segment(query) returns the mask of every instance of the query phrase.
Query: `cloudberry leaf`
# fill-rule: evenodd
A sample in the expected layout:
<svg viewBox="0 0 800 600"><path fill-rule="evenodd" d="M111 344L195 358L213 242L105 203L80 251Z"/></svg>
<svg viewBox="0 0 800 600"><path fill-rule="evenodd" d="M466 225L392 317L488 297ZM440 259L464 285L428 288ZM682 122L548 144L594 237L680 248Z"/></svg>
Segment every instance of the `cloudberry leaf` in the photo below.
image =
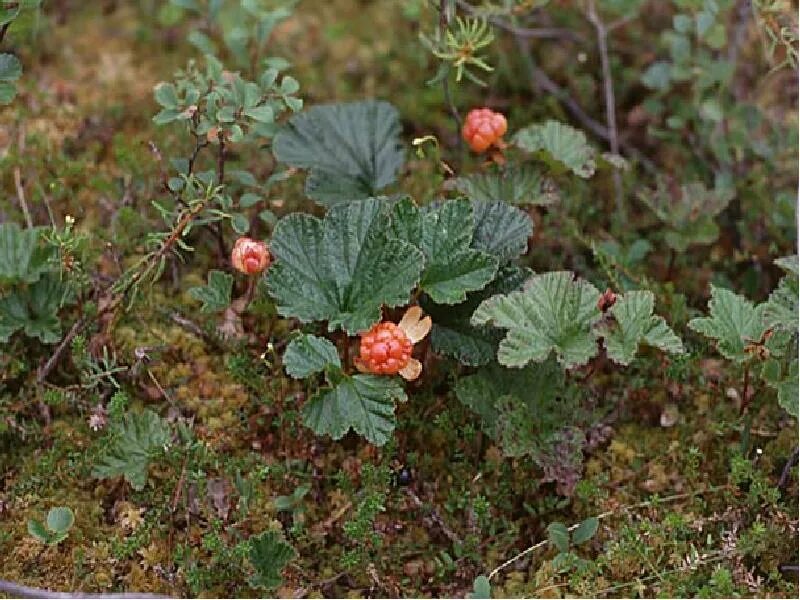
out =
<svg viewBox="0 0 800 600"><path fill-rule="evenodd" d="M422 308L434 319L431 334L431 346L436 353L454 358L465 365L478 366L491 362L496 357L498 345L503 336L502 331L486 326L475 327L470 322L470 318L479 304L484 300L496 294L507 293L519 288L524 281L531 275L531 271L512 265L500 269L496 277L487 287L482 290L468 294L465 302L452 306L438 305L424 297L422 301Z"/></svg>
<svg viewBox="0 0 800 600"><path fill-rule="evenodd" d="M749 343L760 341L767 328L764 323L764 304L756 306L745 298L729 290L711 285L711 298L708 305L710 316L692 319L688 324L689 328L717 341L717 350L726 358L741 364L753 358L745 349Z"/></svg>
<svg viewBox="0 0 800 600"><path fill-rule="evenodd" d="M565 553L569 551L570 539L568 528L561 522L552 522L547 526L548 538L552 545L562 553Z"/></svg>
<svg viewBox="0 0 800 600"><path fill-rule="evenodd" d="M486 252L496 257L501 265L525 253L528 240L532 233L533 225L529 216L521 210L502 202L496 202L472 201L475 228L472 244L473 248Z"/></svg>
<svg viewBox="0 0 800 600"><path fill-rule="evenodd" d="M664 238L668 246L678 252L683 252L692 245L705 245L715 242L720 230L713 219L726 208L734 196L733 187L721 186L711 190L698 181L679 185L674 185L665 178L660 178L655 190L644 190L639 193L639 199L652 210L655 214L667 227Z"/></svg>
<svg viewBox="0 0 800 600"><path fill-rule="evenodd" d="M381 447L387 442L395 427L395 401L406 401L406 396L399 378L373 375L360 374L342 379L335 387L322 390L303 406L304 424L319 435L329 435L336 440L340 439L351 429L363 436L371 443Z"/></svg>
<svg viewBox="0 0 800 600"><path fill-rule="evenodd" d="M498 349L498 361L505 366L520 367L530 362L543 362L553 351L563 368L571 368L585 364L598 352L592 327L602 317L596 303L600 293L593 285L583 280L575 280L571 272L552 272L532 277L523 290L504 295L497 295L481 303L471 318L472 325L491 325L509 330Z"/></svg>
<svg viewBox="0 0 800 600"><path fill-rule="evenodd" d="M572 540L573 544L578 545L582 544L590 540L597 532L599 525L599 521L597 517L590 517L580 523L576 529L572 533Z"/></svg>
<svg viewBox="0 0 800 600"><path fill-rule="evenodd" d="M609 358L618 364L628 365L633 361L639 346L643 343L673 354L683 354L683 346L681 341L662 317L653 315L654 303L654 294L648 291L632 291L619 296L610 311L614 318L614 323L604 323L597 328L597 333L601 336Z"/></svg>
<svg viewBox="0 0 800 600"><path fill-rule="evenodd" d="M359 102L316 106L291 118L286 126L273 140L273 152L278 160L291 166L309 170L305 192L315 200L328 207L338 204L374 196L382 189L394 182L406 156L400 138L401 126L397 110L387 102L370 100Z"/></svg>
<svg viewBox="0 0 800 600"><path fill-rule="evenodd" d="M464 199L447 201L424 211L417 210L410 199L404 199L395 205L393 212L393 233L407 242L417 245L424 255L425 265L419 286L436 302L442 304L454 304L465 300L467 292L478 290L485 286L494 278L497 268L497 260L485 252L470 248L473 238L473 213L471 203Z"/></svg>
<svg viewBox="0 0 800 600"><path fill-rule="evenodd" d="M796 336L800 319L800 312L798 306L798 297L800 293L798 282L798 256L794 255L776 260L775 263L788 273L779 283L777 287L771 294L764 308L764 317L766 326L785 330Z"/></svg>
<svg viewBox="0 0 800 600"><path fill-rule="evenodd" d="M285 567L296 555L294 548L276 531L268 531L257 536L251 537L249 541L249 550L248 557L256 572L249 582L256 588L273 589L279 586L282 582L281 572Z"/></svg>
<svg viewBox="0 0 800 600"><path fill-rule="evenodd" d="M292 340L287 347L283 357L283 363L287 374L296 379L302 379L323 371L329 366L341 368L341 362L335 345L327 339L308 334L304 334Z"/></svg>
<svg viewBox="0 0 800 600"><path fill-rule="evenodd" d="M553 358L543 363L534 363L520 369L506 369L494 363L481 368L475 374L460 378L455 385L456 395L460 402L472 410L479 417L482 430L498 443L505 455L514 457L531 454L535 457L550 451L552 445L564 428L576 423L581 413L575 399L564 395L565 374Z"/></svg>
<svg viewBox="0 0 800 600"><path fill-rule="evenodd" d="M0 300L0 341L5 342L19 329L28 337L36 337L48 345L56 342L62 337L58 311L61 305L71 301L72 297L65 283L58 274L48 274L31 285L13 290Z"/></svg>
<svg viewBox="0 0 800 600"><path fill-rule="evenodd" d="M589 178L594 174L596 166L594 149L590 146L584 133L566 124L553 120L549 120L543 123L531 125L517 132L513 141L522 149L528 152L535 152L544 151L551 159L560 163L580 177Z"/></svg>
<svg viewBox="0 0 800 600"><path fill-rule="evenodd" d="M22 74L22 66L18 58L12 54L2 53L0 56L0 81L9 82L18 80Z"/></svg>
<svg viewBox="0 0 800 600"><path fill-rule="evenodd" d="M309 215L295 213L281 219L276 226L270 248L276 260L268 271L267 280L270 292L277 302L279 313L306 322L327 320L330 332L340 327L352 335L368 329L381 318L381 305L396 306L408 303L412 289L418 284L424 261L422 253L412 245L390 235L390 222L381 202L375 199L367 199L332 208L322 220Z"/></svg>
<svg viewBox="0 0 800 600"><path fill-rule="evenodd" d="M761 375L765 383L777 391L779 405L791 415L796 418L798 417L798 388L800 385L800 379L798 375L798 359L795 357L786 364L782 364L778 359L771 358L764 363Z"/></svg>
<svg viewBox="0 0 800 600"><path fill-rule="evenodd" d="M52 253L40 243L41 228L21 229L18 224L10 222L0 224L0 284L7 283L35 283L49 268L48 261Z"/></svg>
<svg viewBox="0 0 800 600"><path fill-rule="evenodd" d="M208 273L208 284L204 286L193 287L188 290L189 295L202 303L201 311L205 313L210 313L219 312L226 309L231 304L231 298L233 282L233 276L221 271L213 270Z"/></svg>
<svg viewBox="0 0 800 600"><path fill-rule="evenodd" d="M73 511L68 507L54 507L49 510L46 521L46 525L49 530L55 533L63 533L69 530L73 525L75 520Z"/></svg>
<svg viewBox="0 0 800 600"><path fill-rule="evenodd" d="M111 432L112 436L95 463L92 473L92 477L104 479L122 476L137 490L143 489L146 481L149 464L154 457L162 452L171 439L170 429L166 421L149 409L139 413L130 413L125 416L121 424Z"/></svg>
<svg viewBox="0 0 800 600"><path fill-rule="evenodd" d="M455 180L456 189L467 196L470 200L491 203L501 202L514 205L536 205L543 206L555 203L559 198L552 182L544 176L540 170L532 165L523 164L510 166L505 169L472 174Z"/></svg>
<svg viewBox="0 0 800 600"><path fill-rule="evenodd" d="M473 581L473 591L468 594L468 598L475 600L491 600L491 586L490 581L486 575L480 575Z"/></svg>

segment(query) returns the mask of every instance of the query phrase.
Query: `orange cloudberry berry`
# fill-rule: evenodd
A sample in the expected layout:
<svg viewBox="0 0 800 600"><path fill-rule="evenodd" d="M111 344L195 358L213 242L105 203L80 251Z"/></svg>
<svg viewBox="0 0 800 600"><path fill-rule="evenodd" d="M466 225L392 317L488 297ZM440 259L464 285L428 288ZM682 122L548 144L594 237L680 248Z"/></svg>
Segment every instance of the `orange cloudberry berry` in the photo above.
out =
<svg viewBox="0 0 800 600"><path fill-rule="evenodd" d="M472 109L468 114L462 128L462 136L474 152L483 153L492 146L502 146L502 136L507 132L507 122L504 116L487 108Z"/></svg>

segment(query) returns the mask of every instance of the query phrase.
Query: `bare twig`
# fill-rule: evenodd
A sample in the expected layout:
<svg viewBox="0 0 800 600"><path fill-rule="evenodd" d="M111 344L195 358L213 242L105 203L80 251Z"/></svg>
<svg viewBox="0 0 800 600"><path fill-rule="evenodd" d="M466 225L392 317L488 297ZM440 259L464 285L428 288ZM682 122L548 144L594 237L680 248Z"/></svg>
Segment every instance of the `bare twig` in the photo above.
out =
<svg viewBox="0 0 800 600"><path fill-rule="evenodd" d="M145 599L170 598L172 597L158 594L130 592L128 593L105 593L67 592L57 592L44 589L26 586L5 580L0 580L0 592L7 593L10 597L19 598L63 599L103 598L116 599Z"/></svg>
<svg viewBox="0 0 800 600"><path fill-rule="evenodd" d="M430 518L433 520L445 536L449 539L451 543L460 545L462 542L461 538L454 532L449 527L435 508L431 506L428 510ZM417 509L424 509L424 504L415 492L408 487L404 490Z"/></svg>
<svg viewBox="0 0 800 600"><path fill-rule="evenodd" d="M449 75L442 76L442 86L445 101L449 109L455 125L455 132L458 145L461 146L461 138L460 134L461 126L461 118L458 109L453 100L449 85ZM440 38L444 39L446 34L448 25L447 12L447 0L440 0L439 7L439 20L438 25Z"/></svg>
<svg viewBox="0 0 800 600"><path fill-rule="evenodd" d="M21 172L19 167L15 167L13 175L18 199L21 208L23 212L26 224L29 229L33 228L33 222L26 202L24 190L21 180Z"/></svg>
<svg viewBox="0 0 800 600"><path fill-rule="evenodd" d="M535 28L520 27L502 19L495 17L489 17L487 20L493 25L498 28L514 35L514 36L529 39L564 39L576 42L584 42L585 40L581 34L566 28L549 27ZM468 14L479 16L477 9L464 0L457 0L458 7Z"/></svg>
<svg viewBox="0 0 800 600"><path fill-rule="evenodd" d="M85 316L76 321L67 334L44 365L40 367L37 373L37 383L42 384L60 359L65 350L76 336L79 334L88 323L88 320Z"/></svg>
<svg viewBox="0 0 800 600"><path fill-rule="evenodd" d="M610 149L613 154L619 154L619 139L616 118L616 106L614 88L610 65L608 50L608 30L596 11L595 0L589 0L587 17L594 27L596 31L598 50L600 54L602 73L603 77L607 128ZM624 219L623 194L621 176L618 169L614 168L613 177L617 210L619 218Z"/></svg>
<svg viewBox="0 0 800 600"><path fill-rule="evenodd" d="M793 466L797 463L798 459L798 448L796 445L791 456L787 461L781 474L778 484L778 489L783 489L786 485Z"/></svg>

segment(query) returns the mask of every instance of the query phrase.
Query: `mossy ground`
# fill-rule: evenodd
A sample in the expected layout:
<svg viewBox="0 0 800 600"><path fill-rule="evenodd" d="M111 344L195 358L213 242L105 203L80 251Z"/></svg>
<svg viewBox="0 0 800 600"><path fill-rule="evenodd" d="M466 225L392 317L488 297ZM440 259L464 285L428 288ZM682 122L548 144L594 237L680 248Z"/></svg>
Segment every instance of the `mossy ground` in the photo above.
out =
<svg viewBox="0 0 800 600"><path fill-rule="evenodd" d="M239 540L270 528L282 528L299 555L285 571L281 597L465 596L474 579L546 537L546 526L555 520L570 524L601 514L599 533L565 566L545 544L492 577L495 596L797 596L796 575L780 567L797 563L797 466L776 486L797 443L797 424L780 411L771 395L758 389L746 424L733 399L742 375L715 360L692 361L681 374L681 389L656 368L594 378L584 393L605 410L573 497L563 498L530 460L505 459L449 391L454 372L446 362L427 365L435 374L399 410L399 427L391 444L378 450L352 435L339 442L315 437L299 423L297 407L306 390L283 376L276 352L259 353L271 342L279 349L289 327L267 302L253 307L245 323L254 336L249 345L217 347L181 324L180 317L194 319L197 305L184 291L202 280L214 257L202 244L187 265L176 265L138 308L85 337L106 335L121 365L140 363L137 373L120 384L131 405L147 405L194 428L195 440L152 465L145 489L138 493L122 482L96 480L89 475L103 432L91 431L87 420L98 393L76 385L68 364L48 388L34 386L36 363L48 351L19 344L4 356L2 414L18 414L0 438L0 577L35 587L93 592L130 590L201 596L258 595L247 583L247 567L235 548ZM158 194L159 166L148 142L168 156L177 142L152 124L152 87L184 63L192 49L130 2L105 12L98 2L67 11L63 25L39 23L37 51L22 53L26 67L20 101L0 113L5 197L14 197L13 169L20 168L34 216L46 223L46 204L57 222L73 214L80 229L111 245L99 256L100 278L110 278L142 252L140 238L151 226L145 207ZM431 73L412 21L403 16L415 3L334 1L301 3L296 15L277 28L275 52L291 58L307 104L375 95L393 100L404 117L407 138L433 131L450 147L456 141L438 89L424 85ZM538 215L532 260L536 267L581 267L579 243L563 241L570 224L554 215ZM66 542L47 549L27 534L27 519L42 519L51 506L71 506L77 519ZM436 194L437 165L428 158L412 161L403 187L422 198ZM722 238L701 271L692 269L690 257L677 266L697 275L691 293L701 291L713 270L729 264L730 241ZM299 185L290 182L271 202L278 213L302 201ZM580 208L587 197L576 196L566 214L601 212L604 207ZM748 285L762 295L776 279L773 272ZM514 125L546 108L532 107L513 113ZM37 402L49 406L49 421L37 415Z"/></svg>

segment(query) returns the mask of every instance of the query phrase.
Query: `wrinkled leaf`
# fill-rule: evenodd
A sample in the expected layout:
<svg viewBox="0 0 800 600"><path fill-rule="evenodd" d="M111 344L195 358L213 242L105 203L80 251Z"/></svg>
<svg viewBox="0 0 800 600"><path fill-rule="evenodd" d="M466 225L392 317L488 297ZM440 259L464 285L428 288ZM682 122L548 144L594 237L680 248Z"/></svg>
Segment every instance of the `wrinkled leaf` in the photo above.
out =
<svg viewBox="0 0 800 600"><path fill-rule="evenodd" d="M278 161L292 166L309 170L306 186L306 193L325 207L377 195L379 191L394 182L404 160L405 153L400 140L401 124L396 110L389 102L371 101L316 106L291 118L286 127L273 140L273 151Z"/></svg>
<svg viewBox="0 0 800 600"><path fill-rule="evenodd" d="M503 170L478 173L456 179L455 183L456 189L467 196L470 200L490 203L501 202L514 205L534 205L545 206L555 203L559 198L553 182L543 176L540 170L533 166L523 164L509 167Z"/></svg>
<svg viewBox="0 0 800 600"><path fill-rule="evenodd" d="M308 334L306 334L292 340L288 345L283 358L283 364L288 375L297 379L306 378L314 374L324 371L326 367L331 366L341 369L341 362L335 345L327 339Z"/></svg>
<svg viewBox="0 0 800 600"><path fill-rule="evenodd" d="M662 317L653 315L654 303L654 294L648 291L630 291L619 297L610 310L614 318L614 323L605 323L597 328L597 333L601 336L609 358L618 364L629 365L636 355L639 345L643 343L673 354L683 354L683 346L681 341Z"/></svg>
<svg viewBox="0 0 800 600"><path fill-rule="evenodd" d="M198 301L202 302L201 311L205 313L211 313L223 311L230 305L233 282L233 276L221 271L213 270L208 272L208 284L204 286L193 287L188 290L189 295Z"/></svg>
<svg viewBox="0 0 800 600"><path fill-rule="evenodd" d="M396 204L392 212L394 236L418 247L424 255L425 265L419 285L435 302L442 304L453 304L464 301L468 292L482 289L494 278L497 268L497 259L484 252L470 248L473 236L473 214L471 204L466 200L454 200L446 202L423 212L416 208L410 199L405 199Z"/></svg>
<svg viewBox="0 0 800 600"><path fill-rule="evenodd" d="M532 235L533 224L529 216L521 210L502 202L494 202L472 201L475 226L472 244L473 248L486 252L496 257L501 265L525 253L527 249L528 238Z"/></svg>
<svg viewBox="0 0 800 600"><path fill-rule="evenodd" d="M563 523L558 522L554 522L549 524L547 528L548 538L552 545L560 552L565 553L569 551L570 537L568 529Z"/></svg>
<svg viewBox="0 0 800 600"><path fill-rule="evenodd" d="M41 228L22 229L14 222L0 223L0 284L17 283L21 282L34 283L49 269L48 262L52 252L40 244Z"/></svg>
<svg viewBox="0 0 800 600"><path fill-rule="evenodd" d="M363 436L371 443L381 446L387 442L395 427L394 409L396 401L405 401L406 397L398 378L360 374L345 378L332 389L324 389L303 406L304 423L318 435L329 435L336 440L340 439L351 429Z"/></svg>
<svg viewBox="0 0 800 600"><path fill-rule="evenodd" d="M470 320L474 326L490 324L509 331L499 346L498 361L505 366L520 367L532 361L543 362L553 351L563 368L571 368L585 364L598 352L591 328L601 315L597 305L599 291L591 284L583 280L575 280L571 272L554 272L535 276L528 282L523 290L504 295L497 295L481 303Z"/></svg>
<svg viewBox="0 0 800 600"><path fill-rule="evenodd" d="M340 327L352 335L367 329L380 319L382 305L397 306L408 302L411 291L417 284L424 264L422 252L410 244L390 236L390 222L379 200L367 199L332 208L323 220L309 215L295 213L280 220L275 228L270 249L277 260L266 275L270 292L276 301L281 315L297 318L304 322L327 320L330 332Z"/></svg>
<svg viewBox="0 0 800 600"><path fill-rule="evenodd" d="M434 352L454 358L464 365L479 366L491 362L496 357L498 345L503 336L501 331L491 327L484 326L476 327L470 323L471 316L482 301L496 294L507 293L518 289L531 274L529 270L514 266L508 266L500 269L496 278L483 290L469 294L464 302L453 306L437 305L423 298L421 307L432 317L431 345Z"/></svg>
<svg viewBox="0 0 800 600"><path fill-rule="evenodd" d="M140 413L130 413L125 416L122 422L113 432L110 440L99 456L92 472L92 477L105 479L123 476L135 490L143 489L146 481L148 467L152 459L162 452L171 439L170 429L167 423L153 411L146 410Z"/></svg>
<svg viewBox="0 0 800 600"><path fill-rule="evenodd" d="M751 343L760 341L766 329L764 322L764 305L755 306L745 298L729 290L711 285L711 298L708 305L710 316L692 319L688 324L689 328L717 341L717 350L727 359L742 363L752 358L752 354L745 351L746 346Z"/></svg>
<svg viewBox="0 0 800 600"><path fill-rule="evenodd" d="M296 555L295 551L291 545L285 541L277 531L269 531L249 539L250 547L248 557L255 570L255 574L251 579L251 584L255 587L271 590L279 586L282 582L281 572L285 567Z"/></svg>
<svg viewBox="0 0 800 600"><path fill-rule="evenodd" d="M522 149L528 152L544 151L551 159L560 163L577 175L583 178L591 177L595 171L595 151L589 144L583 132L568 125L554 120L549 120L544 123L531 125L519 131L513 138L514 143Z"/></svg>

